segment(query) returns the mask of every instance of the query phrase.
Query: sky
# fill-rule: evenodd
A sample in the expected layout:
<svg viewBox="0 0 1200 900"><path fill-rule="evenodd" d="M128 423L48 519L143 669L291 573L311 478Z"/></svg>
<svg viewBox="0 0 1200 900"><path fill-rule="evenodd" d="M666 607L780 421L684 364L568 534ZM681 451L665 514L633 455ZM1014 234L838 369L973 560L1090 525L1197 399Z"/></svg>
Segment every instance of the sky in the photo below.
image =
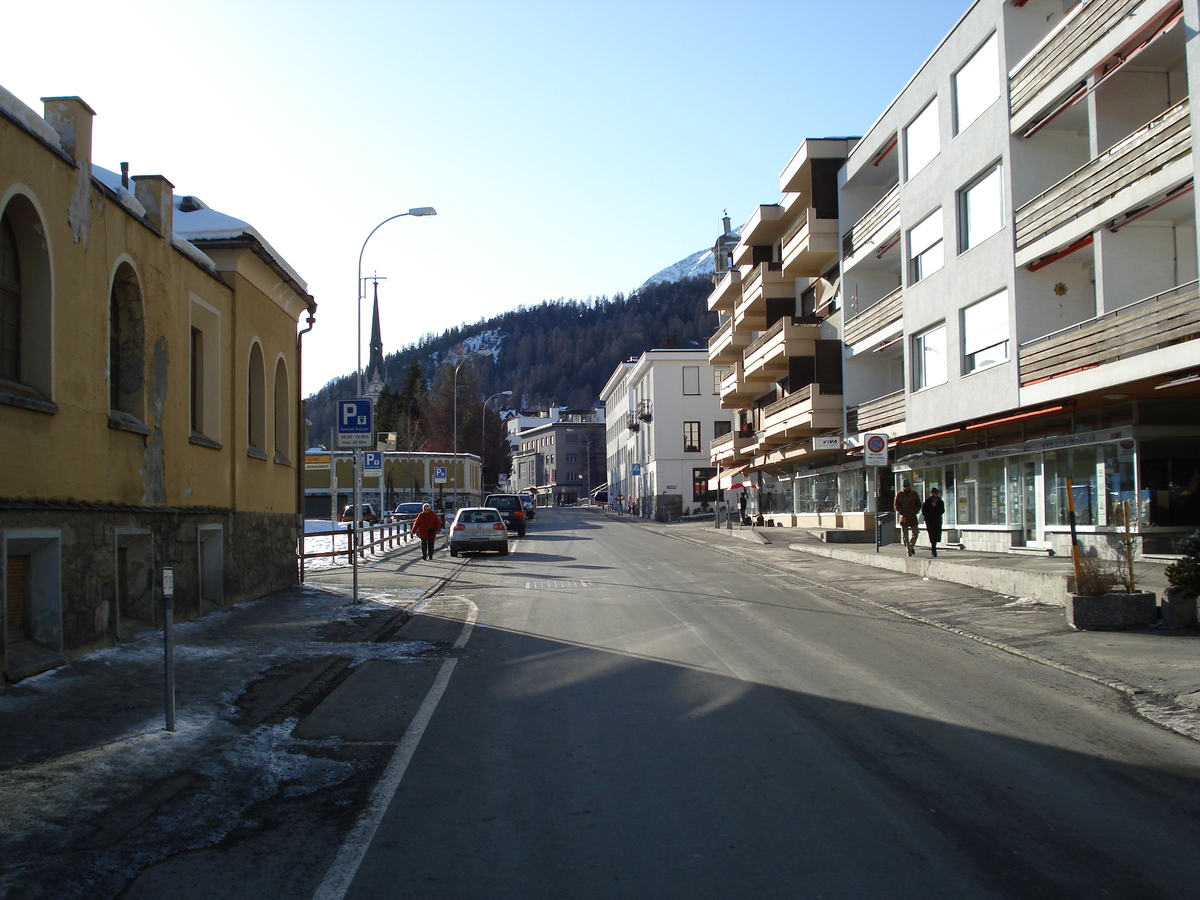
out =
<svg viewBox="0 0 1200 900"><path fill-rule="evenodd" d="M804 138L863 135L969 6L971 0L738 0L606 0L602 3L372 0L209 0L198 2L60 0L53 8L7 0L0 84L40 113L44 96L80 96L96 111L93 162L114 171L127 160L132 174L160 174L208 206L250 222L303 277L318 305L315 327L304 339L303 393L310 394L358 364L356 273L361 252L364 276L378 275L384 352L514 308L556 299L595 299L629 293L661 269L713 243L725 210L740 225L758 205L779 200L778 175ZM423 205L436 208L437 217L402 217L372 230L390 216ZM362 305L362 360L368 359L370 286Z"/></svg>

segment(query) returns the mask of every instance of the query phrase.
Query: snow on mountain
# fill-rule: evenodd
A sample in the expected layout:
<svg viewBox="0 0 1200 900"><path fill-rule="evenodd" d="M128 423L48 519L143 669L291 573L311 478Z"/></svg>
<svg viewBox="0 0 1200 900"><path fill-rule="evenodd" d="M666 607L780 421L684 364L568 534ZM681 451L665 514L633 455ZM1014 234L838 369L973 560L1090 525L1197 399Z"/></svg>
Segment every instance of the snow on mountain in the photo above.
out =
<svg viewBox="0 0 1200 900"><path fill-rule="evenodd" d="M642 290L650 286L661 283L676 282L688 277L705 276L712 276L714 269L712 248L708 248L697 252L660 271L645 281L637 290ZM735 235L740 234L740 227L730 232Z"/></svg>

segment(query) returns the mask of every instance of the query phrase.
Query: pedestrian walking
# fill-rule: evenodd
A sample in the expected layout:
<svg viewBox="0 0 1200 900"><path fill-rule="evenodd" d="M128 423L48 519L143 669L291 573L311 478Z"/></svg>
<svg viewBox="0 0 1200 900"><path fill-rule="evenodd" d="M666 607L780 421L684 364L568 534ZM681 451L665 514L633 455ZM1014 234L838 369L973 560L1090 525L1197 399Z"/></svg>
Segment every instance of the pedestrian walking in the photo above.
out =
<svg viewBox="0 0 1200 900"><path fill-rule="evenodd" d="M432 559L434 553L436 536L441 531L441 521L429 503L425 503L420 514L416 518L413 523L413 529L421 542L422 560Z"/></svg>
<svg viewBox="0 0 1200 900"><path fill-rule="evenodd" d="M945 511L945 507L938 488L932 487L927 498L923 503L921 511L930 543L932 556L937 557L937 545L940 541L942 536L942 524Z"/></svg>
<svg viewBox="0 0 1200 900"><path fill-rule="evenodd" d="M894 502L894 510L897 514L901 529L902 541L907 551L908 556L913 556L915 552L915 546L919 531L917 516L922 507L922 502L919 496L913 491L909 480L905 479L902 483L902 490L896 494Z"/></svg>

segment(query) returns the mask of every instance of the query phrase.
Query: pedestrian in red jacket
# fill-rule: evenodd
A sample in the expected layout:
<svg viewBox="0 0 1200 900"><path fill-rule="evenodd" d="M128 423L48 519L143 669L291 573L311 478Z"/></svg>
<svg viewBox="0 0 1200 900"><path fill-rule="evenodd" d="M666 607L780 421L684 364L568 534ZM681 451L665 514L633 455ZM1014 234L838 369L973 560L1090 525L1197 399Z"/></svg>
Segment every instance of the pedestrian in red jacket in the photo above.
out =
<svg viewBox="0 0 1200 900"><path fill-rule="evenodd" d="M425 503L421 512L413 522L413 530L421 541L422 559L428 560L433 558L435 539L441 528L441 522L437 514L433 512L430 503Z"/></svg>

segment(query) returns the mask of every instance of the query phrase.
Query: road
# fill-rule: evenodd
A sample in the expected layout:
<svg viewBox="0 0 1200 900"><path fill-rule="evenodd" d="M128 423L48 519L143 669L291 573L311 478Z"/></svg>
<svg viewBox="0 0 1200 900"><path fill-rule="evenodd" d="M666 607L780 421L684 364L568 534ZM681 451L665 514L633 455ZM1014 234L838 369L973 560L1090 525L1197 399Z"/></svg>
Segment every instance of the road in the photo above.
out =
<svg viewBox="0 0 1200 900"><path fill-rule="evenodd" d="M323 896L366 898L953 898L1196 898L1195 848L1200 845L1200 745L1131 716L1120 696L1096 684L857 602L844 587L885 598L902 577L804 557L777 563L733 547L719 551L584 510L545 510L511 554L416 565L459 566L441 607L463 646L446 652L441 683L419 666L387 676L420 680L426 720L410 731L404 767L378 799L361 853L343 852ZM366 580L387 583L385 565ZM410 703L405 725L422 716ZM930 582L923 590L957 590Z"/></svg>

